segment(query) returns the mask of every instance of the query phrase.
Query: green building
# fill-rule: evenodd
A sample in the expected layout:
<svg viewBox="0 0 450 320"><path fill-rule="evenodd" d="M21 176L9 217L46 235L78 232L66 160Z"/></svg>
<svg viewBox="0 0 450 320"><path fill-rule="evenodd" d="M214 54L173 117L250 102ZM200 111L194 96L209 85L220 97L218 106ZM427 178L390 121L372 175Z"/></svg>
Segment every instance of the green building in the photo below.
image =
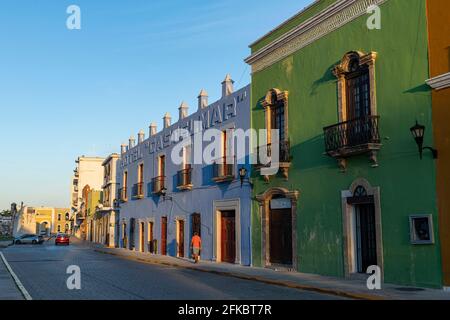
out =
<svg viewBox="0 0 450 320"><path fill-rule="evenodd" d="M435 158L430 150L424 150L422 160L410 129L418 122L426 127L424 146L433 146L430 88L424 82L429 78L426 0L319 0L251 45L251 56L245 61L252 66L252 126L256 129L280 129L280 170L276 176L263 176L258 165L253 169L254 193L252 221L253 265L265 267L286 267L302 272L346 278L360 278L370 266L379 266L384 282L415 286L442 287L442 278L436 188ZM274 139L268 134L267 144Z"/></svg>

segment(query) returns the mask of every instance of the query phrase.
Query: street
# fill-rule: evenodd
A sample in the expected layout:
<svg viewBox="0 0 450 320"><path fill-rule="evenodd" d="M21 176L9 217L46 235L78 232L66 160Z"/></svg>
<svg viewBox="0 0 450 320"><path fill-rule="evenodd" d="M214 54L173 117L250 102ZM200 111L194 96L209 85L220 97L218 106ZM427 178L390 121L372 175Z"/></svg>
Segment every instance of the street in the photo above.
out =
<svg viewBox="0 0 450 320"><path fill-rule="evenodd" d="M186 300L316 300L338 299L338 297L245 280L191 270L146 264L99 253L77 241L69 246L55 246L52 240L41 245L15 245L1 251L26 289L34 300ZM66 272L67 268L72 265L80 266L81 272L81 290L68 290L66 283L69 276Z"/></svg>

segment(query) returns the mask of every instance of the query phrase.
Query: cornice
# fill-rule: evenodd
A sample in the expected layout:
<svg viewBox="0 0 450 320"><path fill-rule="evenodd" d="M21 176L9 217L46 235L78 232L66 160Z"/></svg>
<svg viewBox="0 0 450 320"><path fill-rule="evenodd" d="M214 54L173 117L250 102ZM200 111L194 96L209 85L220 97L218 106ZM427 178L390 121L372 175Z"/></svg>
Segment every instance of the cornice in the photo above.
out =
<svg viewBox="0 0 450 320"><path fill-rule="evenodd" d="M245 59L245 62L252 65L252 72L254 73L262 70L281 60L348 23L367 13L367 9L372 5L379 5L389 0L340 0L314 16L299 25Z"/></svg>
<svg viewBox="0 0 450 320"><path fill-rule="evenodd" d="M450 88L450 72L439 76L426 80L426 83L432 88L436 90L441 90L446 88Z"/></svg>

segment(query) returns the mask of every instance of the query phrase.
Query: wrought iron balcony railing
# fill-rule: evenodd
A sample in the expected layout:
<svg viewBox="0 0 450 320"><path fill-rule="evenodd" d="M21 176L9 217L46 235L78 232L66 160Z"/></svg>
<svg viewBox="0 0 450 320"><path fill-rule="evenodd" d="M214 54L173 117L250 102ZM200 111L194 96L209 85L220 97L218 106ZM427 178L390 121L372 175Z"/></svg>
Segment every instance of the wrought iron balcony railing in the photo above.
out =
<svg viewBox="0 0 450 320"><path fill-rule="evenodd" d="M213 180L218 183L222 182L226 182L234 180L235 176L235 158L233 157L222 157L214 162L213 167Z"/></svg>
<svg viewBox="0 0 450 320"><path fill-rule="evenodd" d="M141 181L141 183L138 183L133 186L133 190L132 194L134 199L142 199L144 196L144 185Z"/></svg>
<svg viewBox="0 0 450 320"><path fill-rule="evenodd" d="M165 176L159 176L152 179L152 193L155 194L161 194L162 192L165 188Z"/></svg>
<svg viewBox="0 0 450 320"><path fill-rule="evenodd" d="M187 190L192 189L192 169L189 165L186 169L178 171L177 178L177 188L181 190Z"/></svg>
<svg viewBox="0 0 450 320"><path fill-rule="evenodd" d="M334 125L324 128L325 147L327 155L337 158L343 158L358 154L380 149L381 143L379 128L379 116L366 116Z"/></svg>
<svg viewBox="0 0 450 320"><path fill-rule="evenodd" d="M290 146L290 142L291 141L287 140L285 141L281 141L279 144L279 163L290 163L292 159L291 160ZM272 157L273 153L272 151L275 146L271 144L269 144L262 146L258 146L257 150L257 154L259 161L259 166L265 165L270 166L270 163L266 164L261 164L260 162L264 159L260 159L260 153L264 154L265 152L269 160Z"/></svg>

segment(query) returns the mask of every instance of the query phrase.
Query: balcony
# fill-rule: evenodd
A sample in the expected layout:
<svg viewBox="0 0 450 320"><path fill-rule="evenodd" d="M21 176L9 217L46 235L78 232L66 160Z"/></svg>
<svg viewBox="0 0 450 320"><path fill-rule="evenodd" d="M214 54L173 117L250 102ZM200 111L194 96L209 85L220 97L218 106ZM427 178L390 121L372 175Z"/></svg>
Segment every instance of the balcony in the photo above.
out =
<svg viewBox="0 0 450 320"><path fill-rule="evenodd" d="M290 150L290 140L286 140L279 143L278 164L283 176L288 180L288 172L291 165L292 158ZM272 144L268 144L264 146L259 146L257 149L257 154L259 161L257 165L256 164L256 169L260 169L266 167L271 167L273 163L263 164L259 163L264 159L260 159L260 151L262 154L266 153L267 157L271 158L273 153L272 151L274 146ZM266 181L270 177L265 177Z"/></svg>
<svg viewBox="0 0 450 320"><path fill-rule="evenodd" d="M126 186L125 188L123 188L119 189L119 198L120 202L124 203L128 201L127 190Z"/></svg>
<svg viewBox="0 0 450 320"><path fill-rule="evenodd" d="M132 192L133 199L143 199L144 197L144 185L141 181L141 183L134 184Z"/></svg>
<svg viewBox="0 0 450 320"><path fill-rule="evenodd" d="M326 154L337 159L342 170L345 171L346 167L346 159L350 157L366 153L370 153L370 159L373 163L373 167L377 167L378 165L376 154L381 147L381 142L379 130L379 116L368 116L344 122L324 128L324 133Z"/></svg>
<svg viewBox="0 0 450 320"><path fill-rule="evenodd" d="M152 193L156 195L158 195L162 194L162 193L165 188L165 176L159 176L152 179Z"/></svg>
<svg viewBox="0 0 450 320"><path fill-rule="evenodd" d="M178 171L177 178L177 189L183 191L188 190L192 190L193 186L192 181L192 169L189 165L188 168L184 169L185 170Z"/></svg>
<svg viewBox="0 0 450 320"><path fill-rule="evenodd" d="M232 182L235 178L235 158L231 158L233 163L227 163L227 160L231 160L226 158L228 157L224 157L215 161L213 165L213 181L217 183Z"/></svg>

